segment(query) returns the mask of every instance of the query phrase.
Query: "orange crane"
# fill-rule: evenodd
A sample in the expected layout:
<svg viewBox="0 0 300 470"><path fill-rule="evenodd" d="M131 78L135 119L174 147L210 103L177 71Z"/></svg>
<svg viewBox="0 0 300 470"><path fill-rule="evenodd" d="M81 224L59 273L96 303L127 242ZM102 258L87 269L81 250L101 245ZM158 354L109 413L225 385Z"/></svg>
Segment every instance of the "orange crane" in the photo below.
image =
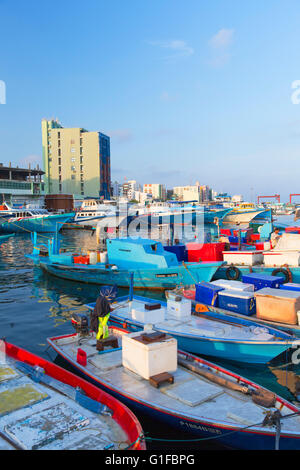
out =
<svg viewBox="0 0 300 470"><path fill-rule="evenodd" d="M300 194L290 194L290 196L289 201L291 205L292 199L292 197L295 196L300 196Z"/></svg>
<svg viewBox="0 0 300 470"><path fill-rule="evenodd" d="M260 199L265 198L275 198L279 204L280 202L280 195L276 194L275 195L269 196L258 196L257 200L257 204L259 204L260 200Z"/></svg>

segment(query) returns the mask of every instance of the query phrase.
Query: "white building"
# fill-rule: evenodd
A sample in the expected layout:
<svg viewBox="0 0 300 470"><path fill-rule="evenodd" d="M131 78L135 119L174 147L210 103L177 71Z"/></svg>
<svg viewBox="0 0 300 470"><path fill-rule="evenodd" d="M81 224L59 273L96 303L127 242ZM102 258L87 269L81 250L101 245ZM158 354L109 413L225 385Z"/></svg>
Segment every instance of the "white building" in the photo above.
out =
<svg viewBox="0 0 300 470"><path fill-rule="evenodd" d="M189 186L181 186L175 187L173 188L173 192L176 197L179 201L195 201L200 202L201 200L201 188L199 184L195 184L197 185Z"/></svg>
<svg viewBox="0 0 300 470"><path fill-rule="evenodd" d="M143 187L143 191L144 193L152 195L153 199L158 199L164 201L166 200L166 189L165 185L161 184L144 184Z"/></svg>

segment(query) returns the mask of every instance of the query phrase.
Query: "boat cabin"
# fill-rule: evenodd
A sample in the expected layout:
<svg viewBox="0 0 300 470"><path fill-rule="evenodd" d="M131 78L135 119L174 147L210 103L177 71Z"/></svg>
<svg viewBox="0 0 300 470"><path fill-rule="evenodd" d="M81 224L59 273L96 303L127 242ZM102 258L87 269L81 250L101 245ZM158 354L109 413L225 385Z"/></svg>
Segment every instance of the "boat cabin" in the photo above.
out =
<svg viewBox="0 0 300 470"><path fill-rule="evenodd" d="M119 269L144 269L165 268L178 266L178 262L176 254L165 251L161 243L153 240L138 238L136 239L130 238L122 239L107 240L107 245L108 259L110 264L116 264Z"/></svg>

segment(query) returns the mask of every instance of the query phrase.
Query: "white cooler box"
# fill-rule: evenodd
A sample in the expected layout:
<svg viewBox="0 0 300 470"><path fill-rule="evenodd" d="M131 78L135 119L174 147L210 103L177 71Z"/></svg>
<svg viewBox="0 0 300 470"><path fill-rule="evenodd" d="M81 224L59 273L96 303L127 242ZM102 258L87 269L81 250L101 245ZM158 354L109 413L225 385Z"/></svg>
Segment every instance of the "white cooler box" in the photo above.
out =
<svg viewBox="0 0 300 470"><path fill-rule="evenodd" d="M160 309L150 310L145 309L145 307L141 305L138 309L134 309L134 307L131 311L132 317L132 319L141 323L148 323L154 324L162 322L166 319L165 318L166 309L161 307Z"/></svg>
<svg viewBox="0 0 300 470"><path fill-rule="evenodd" d="M223 258L228 264L241 265L246 265L251 266L257 264L259 264L263 262L263 251L258 250L256 251L224 251L223 254Z"/></svg>
<svg viewBox="0 0 300 470"><path fill-rule="evenodd" d="M146 344L141 340L141 336L145 333L154 333L154 331L149 331L145 332L141 331L128 334L122 336L122 365L133 372L148 380L152 376L165 372L175 372L177 369L177 342L175 338L167 335L164 340Z"/></svg>
<svg viewBox="0 0 300 470"><path fill-rule="evenodd" d="M300 256L300 252L298 251L281 251L283 252L277 251L268 251L270 252L265 252L263 253L264 261L265 266L282 266L286 264L290 266L299 266Z"/></svg>
<svg viewBox="0 0 300 470"><path fill-rule="evenodd" d="M212 281L211 284L218 285L216 286L222 287L227 290L227 289L231 290L249 292L254 292L254 285L241 282L242 281L234 281L223 279L219 279L221 280Z"/></svg>
<svg viewBox="0 0 300 470"><path fill-rule="evenodd" d="M182 298L181 301L178 301L169 299L167 302L167 308L168 314L172 315L178 319L185 319L191 316L191 300L186 299Z"/></svg>

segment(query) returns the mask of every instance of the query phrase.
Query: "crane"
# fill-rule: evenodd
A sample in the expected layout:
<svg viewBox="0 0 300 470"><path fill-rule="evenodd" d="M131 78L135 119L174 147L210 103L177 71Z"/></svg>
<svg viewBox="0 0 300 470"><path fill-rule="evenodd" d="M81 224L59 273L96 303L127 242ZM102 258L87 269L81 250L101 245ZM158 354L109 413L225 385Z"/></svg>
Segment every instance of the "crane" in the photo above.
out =
<svg viewBox="0 0 300 470"><path fill-rule="evenodd" d="M260 200L260 199L265 198L275 198L279 204L280 202L280 195L276 194L275 195L269 196L258 196L257 200L257 204L259 204Z"/></svg>

